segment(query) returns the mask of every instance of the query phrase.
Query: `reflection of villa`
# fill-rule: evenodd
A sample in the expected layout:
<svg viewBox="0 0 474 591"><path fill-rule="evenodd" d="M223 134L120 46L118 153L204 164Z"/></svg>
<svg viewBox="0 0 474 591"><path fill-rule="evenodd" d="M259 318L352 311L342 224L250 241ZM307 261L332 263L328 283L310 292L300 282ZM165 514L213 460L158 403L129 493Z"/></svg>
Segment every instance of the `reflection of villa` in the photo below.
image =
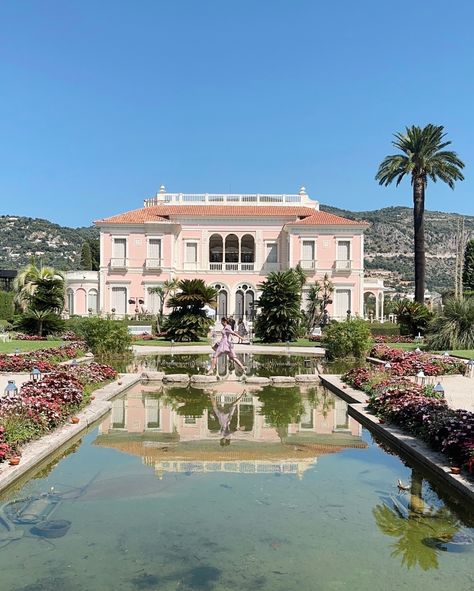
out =
<svg viewBox="0 0 474 591"><path fill-rule="evenodd" d="M302 400L304 411L298 423L292 423L276 428L268 423L262 412L262 403L258 396L258 391L246 391L237 404L233 418L232 441L230 446L223 447L219 446L219 426L209 403L200 416L183 415L179 412L182 405L168 399L166 391L159 394L147 392L146 387L136 386L126 397L114 400L111 415L101 424L96 444L140 456L146 464L154 467L158 475L167 472L218 472L301 474L318 460L319 456L340 451L348 447L366 447L361 438L361 426L349 417L346 403L328 393L319 404L312 403L308 397L303 395ZM213 388L212 394L220 405L231 405L242 393L243 384L226 382ZM203 399L209 400L208 396L202 392Z"/></svg>
<svg viewBox="0 0 474 591"><path fill-rule="evenodd" d="M158 312L160 304L158 295L149 291L169 279L201 278L218 289L218 314L252 317L254 301L258 296L258 284L272 271L283 270L300 264L307 276L306 290L327 273L335 287L333 301L327 309L331 317L344 319L348 313L362 315L364 302L363 234L368 224L353 221L319 210L319 203L310 199L303 188L296 195L180 194L167 193L163 186L155 197L145 200L143 208L96 221L100 231L100 272L76 271L67 274L67 306L70 314L114 313L120 316L138 311ZM380 289L370 290L379 299Z"/></svg>

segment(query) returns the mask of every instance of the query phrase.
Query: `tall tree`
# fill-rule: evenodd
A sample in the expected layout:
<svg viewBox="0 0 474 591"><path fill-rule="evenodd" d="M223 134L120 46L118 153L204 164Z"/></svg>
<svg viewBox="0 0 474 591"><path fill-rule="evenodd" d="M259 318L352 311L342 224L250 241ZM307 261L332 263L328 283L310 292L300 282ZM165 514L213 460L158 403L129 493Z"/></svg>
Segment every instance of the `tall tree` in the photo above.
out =
<svg viewBox="0 0 474 591"><path fill-rule="evenodd" d="M90 247L91 252L92 266L92 271L99 271L100 265L100 241L97 237L97 239L90 239L87 241Z"/></svg>
<svg viewBox="0 0 474 591"><path fill-rule="evenodd" d="M463 277L463 290L474 290L474 239L470 239L467 243L464 254Z"/></svg>
<svg viewBox="0 0 474 591"><path fill-rule="evenodd" d="M414 225L415 275L415 300L420 303L424 303L425 277L425 246L424 225L425 191L429 179L435 182L439 179L446 183L453 190L456 181L465 179L461 171L464 167L464 163L460 160L455 152L444 150L451 142L445 140L444 126L429 124L423 128L416 126L407 127L405 133L394 133L395 140L391 143L402 153L387 156L380 165L376 177L380 185L388 186L395 180L397 187L405 175L411 175L414 207L413 213Z"/></svg>
<svg viewBox="0 0 474 591"><path fill-rule="evenodd" d="M92 256L90 244L87 241L82 244L80 266L81 270L92 270Z"/></svg>

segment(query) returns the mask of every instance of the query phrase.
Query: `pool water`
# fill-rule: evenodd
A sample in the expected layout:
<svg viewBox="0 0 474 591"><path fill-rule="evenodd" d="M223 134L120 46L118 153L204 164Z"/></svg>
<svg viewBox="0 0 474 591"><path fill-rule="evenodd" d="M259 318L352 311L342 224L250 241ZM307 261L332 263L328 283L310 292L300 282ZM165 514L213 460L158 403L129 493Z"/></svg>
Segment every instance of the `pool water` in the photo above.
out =
<svg viewBox="0 0 474 591"><path fill-rule="evenodd" d="M348 416L346 403L319 387L285 388L250 388L239 382L223 382L206 389L166 387L160 384L138 385L114 401L110 415L64 458L4 499L0 519L1 591L176 590L258 590L281 591L390 590L471 591L474 587L474 533L469 513L433 485L426 477L377 445L366 430ZM398 491L397 479L411 488L407 491ZM57 529L44 527L52 521Z"/></svg>
<svg viewBox="0 0 474 591"><path fill-rule="evenodd" d="M239 354L240 359L247 369L247 375L252 376L256 375L265 377L274 376L293 376L299 374L315 373L322 369L327 373L342 373L355 365L351 363L328 364L319 356L285 354L280 355L252 353ZM204 374L209 370L212 354L183 354L165 354L140 356L136 357L125 367L118 365L117 370L134 372L151 370L156 371L162 371L168 374L176 373L199 374ZM224 355L219 357L216 370L218 376L225 379L234 373L238 376L242 375L240 369Z"/></svg>

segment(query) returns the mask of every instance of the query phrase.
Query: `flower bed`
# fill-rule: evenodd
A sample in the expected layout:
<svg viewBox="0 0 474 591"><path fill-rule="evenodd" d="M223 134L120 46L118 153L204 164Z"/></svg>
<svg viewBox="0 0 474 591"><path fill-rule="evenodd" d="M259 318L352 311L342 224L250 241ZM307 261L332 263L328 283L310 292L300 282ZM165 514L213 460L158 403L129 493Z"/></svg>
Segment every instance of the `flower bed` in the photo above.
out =
<svg viewBox="0 0 474 591"><path fill-rule="evenodd" d="M12 355L4 354L0 354L0 372L17 373L26 372L30 372L33 367L38 367L42 373L52 371L59 362L74 358L88 349L84 342L78 341L56 348L40 349L36 351Z"/></svg>
<svg viewBox="0 0 474 591"><path fill-rule="evenodd" d="M457 358L446 356L438 356L427 353L412 351L404 351L399 349L395 349L383 344L378 344L373 347L369 356L391 363L390 369L392 374L400 376L415 375L422 370L426 376L433 376L453 374L464 374L466 369L465 364Z"/></svg>
<svg viewBox="0 0 474 591"><path fill-rule="evenodd" d="M70 366L58 371L53 371L38 382L25 382L18 393L9 395L0 399L0 463L17 450L18 446L45 433L66 421L69 416L87 403L91 392L94 386L98 387L103 382L115 378L117 373L112 367L95 363L81 366Z"/></svg>
<svg viewBox="0 0 474 591"><path fill-rule="evenodd" d="M372 337L376 344L391 343L414 343L413 337L409 336L395 335L373 335Z"/></svg>
<svg viewBox="0 0 474 591"><path fill-rule="evenodd" d="M29 341L46 341L48 337L44 336L32 335L21 333L14 333L14 339L16 340Z"/></svg>
<svg viewBox="0 0 474 591"><path fill-rule="evenodd" d="M357 368L349 371L341 378L348 384L367 393L370 398L368 407L376 416L395 423L411 434L423 440L435 450L445 453L453 463L466 468L470 473L474 473L474 413L462 410L453 410L448 408L446 401L434 392L432 386L421 386L404 377L394 376L376 369Z"/></svg>

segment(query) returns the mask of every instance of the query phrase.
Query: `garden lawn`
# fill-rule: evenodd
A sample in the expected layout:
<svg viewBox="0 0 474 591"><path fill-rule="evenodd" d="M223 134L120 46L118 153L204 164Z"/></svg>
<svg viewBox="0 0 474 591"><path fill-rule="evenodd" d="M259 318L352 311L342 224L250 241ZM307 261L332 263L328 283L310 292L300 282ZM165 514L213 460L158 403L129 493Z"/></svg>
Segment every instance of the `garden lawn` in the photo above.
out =
<svg viewBox="0 0 474 591"><path fill-rule="evenodd" d="M467 350L456 350L450 351L450 355L452 356L469 359L474 359L474 349L471 349Z"/></svg>
<svg viewBox="0 0 474 591"><path fill-rule="evenodd" d="M21 352L34 351L41 349L59 347L63 345L67 344L67 342L58 340L36 341L12 340L4 343L0 341L0 353L14 353L17 349Z"/></svg>
<svg viewBox="0 0 474 591"><path fill-rule="evenodd" d="M423 344L409 343L386 343L389 347L402 350L409 351L414 350L418 347L424 351L428 351L427 346ZM450 355L452 356L469 359L470 358L474 358L474 348L469 350L455 350L449 351ZM438 351L433 353L443 354L445 351Z"/></svg>
<svg viewBox="0 0 474 591"><path fill-rule="evenodd" d="M299 340L287 342L265 343L258 340L253 340L251 344L256 344L264 346L276 346L285 347L288 345L291 347L315 347L315 346L319 347L324 346L320 341L311 341L308 339L297 339Z"/></svg>

